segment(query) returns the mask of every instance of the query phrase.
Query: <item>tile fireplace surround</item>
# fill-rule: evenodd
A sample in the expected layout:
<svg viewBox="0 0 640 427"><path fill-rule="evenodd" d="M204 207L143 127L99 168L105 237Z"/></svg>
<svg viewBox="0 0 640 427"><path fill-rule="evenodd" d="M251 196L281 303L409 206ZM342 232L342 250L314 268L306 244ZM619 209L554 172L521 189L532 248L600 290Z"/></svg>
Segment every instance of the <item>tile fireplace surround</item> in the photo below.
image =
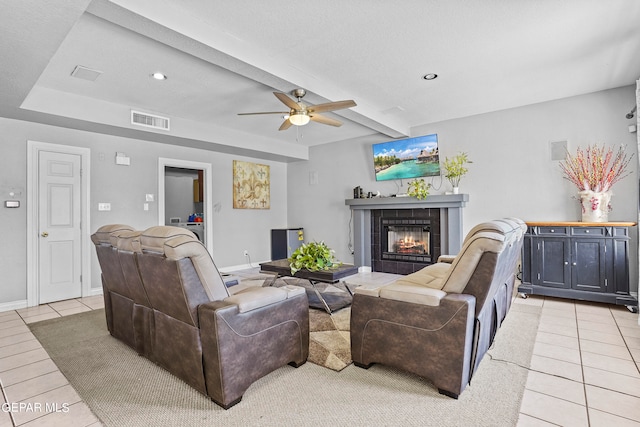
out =
<svg viewBox="0 0 640 427"><path fill-rule="evenodd" d="M420 200L410 197L394 197L363 199L345 199L345 204L349 206L352 211L354 228L354 264L359 267L372 267L372 225L373 211L382 210L428 209L440 209L440 248L442 254L455 254L459 252L463 240L462 209L467 203L469 198L468 194L454 194L450 195L430 195L424 200Z"/></svg>

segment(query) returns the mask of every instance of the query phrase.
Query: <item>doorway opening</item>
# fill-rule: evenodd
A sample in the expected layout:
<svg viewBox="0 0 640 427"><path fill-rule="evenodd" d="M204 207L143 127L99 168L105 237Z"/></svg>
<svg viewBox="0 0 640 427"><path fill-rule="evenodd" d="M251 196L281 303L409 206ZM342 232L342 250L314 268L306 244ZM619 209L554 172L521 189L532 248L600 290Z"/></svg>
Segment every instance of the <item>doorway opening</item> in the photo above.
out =
<svg viewBox="0 0 640 427"><path fill-rule="evenodd" d="M159 158L159 172L158 211L159 225L169 225L183 227L193 232L205 245L210 253L212 252L213 233L212 228L212 171L210 163L205 163L173 159Z"/></svg>
<svg viewBox="0 0 640 427"><path fill-rule="evenodd" d="M165 225L169 225L187 229L193 232L201 242L205 243L205 230L207 225L204 219L204 202L203 181L204 171L200 169L195 169L179 168L165 165Z"/></svg>

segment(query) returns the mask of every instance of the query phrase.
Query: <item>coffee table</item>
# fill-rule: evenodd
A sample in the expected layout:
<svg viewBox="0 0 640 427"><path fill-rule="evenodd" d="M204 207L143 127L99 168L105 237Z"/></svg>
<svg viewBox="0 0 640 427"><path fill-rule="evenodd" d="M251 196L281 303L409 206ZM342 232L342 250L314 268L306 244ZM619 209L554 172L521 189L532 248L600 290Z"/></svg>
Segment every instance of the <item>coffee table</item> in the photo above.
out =
<svg viewBox="0 0 640 427"><path fill-rule="evenodd" d="M317 283L327 283L334 284L340 282L342 278L358 273L358 267L350 264L343 264L330 270L312 271L304 269L298 271L292 275L288 259L282 259L268 262L260 263L261 273L276 273L277 277L293 277L308 280L318 298L322 303L327 313L331 314L333 312L316 286ZM350 295L354 295L345 283L344 287Z"/></svg>

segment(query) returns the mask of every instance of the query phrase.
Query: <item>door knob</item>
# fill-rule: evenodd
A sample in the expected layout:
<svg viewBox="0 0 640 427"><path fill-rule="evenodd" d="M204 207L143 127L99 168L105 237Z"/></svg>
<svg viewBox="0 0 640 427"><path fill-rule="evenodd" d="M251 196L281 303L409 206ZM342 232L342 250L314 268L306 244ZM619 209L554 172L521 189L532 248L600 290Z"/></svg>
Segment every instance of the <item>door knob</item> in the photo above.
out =
<svg viewBox="0 0 640 427"><path fill-rule="evenodd" d="M48 237L49 233L48 235L48 232L45 231L41 233L41 236L44 237Z"/></svg>

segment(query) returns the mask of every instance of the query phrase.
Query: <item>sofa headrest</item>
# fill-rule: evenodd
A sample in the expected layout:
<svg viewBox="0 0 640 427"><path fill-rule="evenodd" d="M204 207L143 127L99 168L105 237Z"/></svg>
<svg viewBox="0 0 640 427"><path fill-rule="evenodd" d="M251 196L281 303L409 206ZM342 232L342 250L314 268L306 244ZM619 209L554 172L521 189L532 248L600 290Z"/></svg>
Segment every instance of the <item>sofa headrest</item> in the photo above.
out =
<svg viewBox="0 0 640 427"><path fill-rule="evenodd" d="M465 238L469 238L478 233L487 231L492 232L496 232L505 235L513 230L515 224L510 224L509 222L501 220L495 220L478 224L471 229Z"/></svg>
<svg viewBox="0 0 640 427"><path fill-rule="evenodd" d="M474 272L484 253L489 252L498 254L502 252L507 244L507 240L504 234L493 231L480 231L467 238L460 252L456 257L451 266L447 275L442 282L442 290L448 293L462 293Z"/></svg>
<svg viewBox="0 0 640 427"><path fill-rule="evenodd" d="M115 232L134 231L134 228L130 226L122 224L108 224L100 227L91 237L91 239L95 245L104 244L111 244L111 234Z"/></svg>
<svg viewBox="0 0 640 427"><path fill-rule="evenodd" d="M118 249L129 252L134 252L141 253L140 235L143 233L140 231L121 231L112 234L112 245ZM113 240L115 240L115 245L113 241Z"/></svg>
<svg viewBox="0 0 640 427"><path fill-rule="evenodd" d="M508 244L521 240L527 229L526 223L520 219L507 217L502 219L485 222L477 225L471 229L465 238L465 242L475 234L486 231L499 233L505 236Z"/></svg>
<svg viewBox="0 0 640 427"><path fill-rule="evenodd" d="M149 251L161 254L164 254L164 246L167 241L178 236L186 236L198 240L196 236L190 231L183 228L171 226L155 226L147 229L140 234L140 239L141 249L144 251Z"/></svg>
<svg viewBox="0 0 640 427"><path fill-rule="evenodd" d="M207 295L211 301L224 299L230 295L219 272L206 248L191 231L177 227L167 226L157 226L145 230L140 236L141 249L144 251L162 254L168 259L176 261L185 258L190 258Z"/></svg>
<svg viewBox="0 0 640 427"><path fill-rule="evenodd" d="M503 219L506 221L510 221L516 225L520 230L523 234L526 233L528 227L526 223L526 222L521 219L512 217L508 217Z"/></svg>

